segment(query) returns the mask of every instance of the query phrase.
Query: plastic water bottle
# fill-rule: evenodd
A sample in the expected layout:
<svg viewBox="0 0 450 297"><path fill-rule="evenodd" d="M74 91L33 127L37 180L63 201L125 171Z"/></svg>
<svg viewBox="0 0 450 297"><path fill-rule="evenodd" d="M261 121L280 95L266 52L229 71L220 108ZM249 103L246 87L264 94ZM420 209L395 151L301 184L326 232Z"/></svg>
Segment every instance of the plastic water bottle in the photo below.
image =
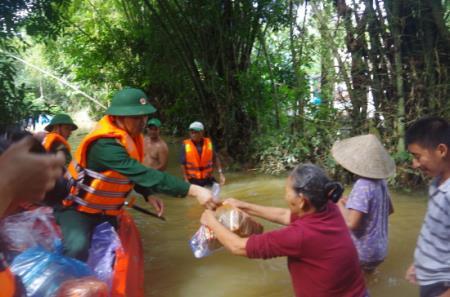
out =
<svg viewBox="0 0 450 297"><path fill-rule="evenodd" d="M214 182L211 189L213 197L213 199L215 202L219 202L220 200L220 193L221 189L220 185L216 182Z"/></svg>

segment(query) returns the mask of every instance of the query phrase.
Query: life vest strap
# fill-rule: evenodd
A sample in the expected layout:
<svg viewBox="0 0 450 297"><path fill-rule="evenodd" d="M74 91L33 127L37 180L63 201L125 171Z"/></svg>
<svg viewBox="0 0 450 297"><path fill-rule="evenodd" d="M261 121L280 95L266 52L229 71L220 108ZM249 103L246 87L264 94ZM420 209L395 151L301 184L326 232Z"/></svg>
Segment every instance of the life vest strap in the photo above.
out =
<svg viewBox="0 0 450 297"><path fill-rule="evenodd" d="M77 183L76 187L85 191L91 194L101 196L113 198L125 198L128 194L130 192L120 192L106 191L94 189L95 188L86 185L82 183Z"/></svg>
<svg viewBox="0 0 450 297"><path fill-rule="evenodd" d="M188 170L199 171L203 171L207 169L211 169L213 167L212 164L207 166L201 167L186 166L187 171Z"/></svg>
<svg viewBox="0 0 450 297"><path fill-rule="evenodd" d="M93 209L105 211L110 210L121 210L124 205L124 203L118 204L113 204L109 205L101 204L90 203L83 199L77 196L73 195L69 195L68 199L82 206L88 207Z"/></svg>
<svg viewBox="0 0 450 297"><path fill-rule="evenodd" d="M86 175L90 177L111 183L128 185L133 183L128 179L109 177L96 171L81 167L75 160L74 162L74 167L79 175L83 175L78 178L80 179L85 176Z"/></svg>
<svg viewBox="0 0 450 297"><path fill-rule="evenodd" d="M102 174L92 170L88 169L84 169L87 175L93 178L101 180L107 182L111 183L127 185L133 183L128 179L123 179L111 177L108 177Z"/></svg>

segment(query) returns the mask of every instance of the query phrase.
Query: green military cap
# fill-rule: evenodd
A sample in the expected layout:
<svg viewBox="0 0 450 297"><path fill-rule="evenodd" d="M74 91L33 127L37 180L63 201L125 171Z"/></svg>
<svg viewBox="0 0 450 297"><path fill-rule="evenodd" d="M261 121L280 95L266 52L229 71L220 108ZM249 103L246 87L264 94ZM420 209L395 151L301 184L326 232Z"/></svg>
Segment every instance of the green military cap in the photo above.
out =
<svg viewBox="0 0 450 297"><path fill-rule="evenodd" d="M106 115L123 116L132 116L147 115L155 112L156 110L148 101L148 96L141 90L136 88L126 87L114 94L109 107L106 111Z"/></svg>
<svg viewBox="0 0 450 297"><path fill-rule="evenodd" d="M149 120L148 119L147 126L155 126L159 128L161 125L161 124L160 120L156 118L153 118Z"/></svg>
<svg viewBox="0 0 450 297"><path fill-rule="evenodd" d="M49 124L45 127L45 130L50 132L51 131L53 126L56 125L69 125L73 128L71 129L74 130L78 129L77 125L75 125L72 119L69 115L65 114L56 114L52 119Z"/></svg>

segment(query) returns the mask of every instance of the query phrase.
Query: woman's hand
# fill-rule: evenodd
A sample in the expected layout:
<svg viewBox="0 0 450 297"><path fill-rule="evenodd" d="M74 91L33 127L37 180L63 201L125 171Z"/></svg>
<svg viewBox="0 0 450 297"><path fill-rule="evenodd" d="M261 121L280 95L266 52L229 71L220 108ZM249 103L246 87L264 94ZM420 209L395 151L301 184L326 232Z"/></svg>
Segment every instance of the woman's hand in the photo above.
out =
<svg viewBox="0 0 450 297"><path fill-rule="evenodd" d="M246 207L246 203L242 201L232 198L228 198L222 203L225 205L229 205L231 206L239 209L242 210Z"/></svg>
<svg viewBox="0 0 450 297"><path fill-rule="evenodd" d="M211 221L217 220L215 216L215 212L211 210L206 209L202 214L200 221L203 225L209 226Z"/></svg>
<svg viewBox="0 0 450 297"><path fill-rule="evenodd" d="M229 230L217 220L213 211L209 210L205 210L202 215L200 221L203 225L208 227L213 233L215 238L227 249L236 255L246 256L246 248L247 238L242 238L235 234Z"/></svg>
<svg viewBox="0 0 450 297"><path fill-rule="evenodd" d="M164 204L162 200L158 198L151 196L149 196L148 199L148 203L154 208L157 213L157 214L160 218L163 214L164 212Z"/></svg>

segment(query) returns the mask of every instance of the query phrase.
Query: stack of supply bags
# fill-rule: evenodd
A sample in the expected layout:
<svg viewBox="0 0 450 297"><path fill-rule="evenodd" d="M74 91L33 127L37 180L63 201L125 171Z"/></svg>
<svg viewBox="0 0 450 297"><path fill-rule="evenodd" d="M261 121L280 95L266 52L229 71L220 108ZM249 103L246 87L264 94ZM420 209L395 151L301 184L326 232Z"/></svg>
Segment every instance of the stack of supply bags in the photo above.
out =
<svg viewBox="0 0 450 297"><path fill-rule="evenodd" d="M10 263L11 271L20 278L25 288L28 297L60 297L64 296L91 297L107 297L111 291L112 276L116 249L121 247L120 239L112 226L108 223L100 224L94 231L87 264L72 258L62 255L61 233L57 225L51 208L45 207L38 208L9 216L0 221L0 243Z"/></svg>

